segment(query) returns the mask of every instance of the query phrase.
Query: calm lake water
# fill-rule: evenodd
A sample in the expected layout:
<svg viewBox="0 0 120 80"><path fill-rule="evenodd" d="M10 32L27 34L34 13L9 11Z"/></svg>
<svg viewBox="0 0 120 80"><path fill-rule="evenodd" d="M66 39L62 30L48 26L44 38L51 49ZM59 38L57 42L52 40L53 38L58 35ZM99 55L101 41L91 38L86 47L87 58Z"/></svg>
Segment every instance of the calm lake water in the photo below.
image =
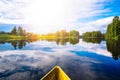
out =
<svg viewBox="0 0 120 80"><path fill-rule="evenodd" d="M120 54L120 42L118 41L111 41L93 40L85 40L79 39L81 40L69 40L69 43L68 40L46 40L48 41L43 40L32 42L27 42L23 40L21 41L11 41L3 42L5 41L0 41L0 80L39 80L50 70L55 66L58 65L62 68L71 79L72 80L120 80L120 58L119 60Z"/></svg>

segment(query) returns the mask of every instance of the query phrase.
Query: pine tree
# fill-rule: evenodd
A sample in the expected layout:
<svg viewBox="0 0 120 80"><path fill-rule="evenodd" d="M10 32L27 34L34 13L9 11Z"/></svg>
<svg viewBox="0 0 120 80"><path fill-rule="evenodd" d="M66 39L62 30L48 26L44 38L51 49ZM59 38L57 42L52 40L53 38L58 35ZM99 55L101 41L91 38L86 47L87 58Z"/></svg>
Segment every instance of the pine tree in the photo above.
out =
<svg viewBox="0 0 120 80"><path fill-rule="evenodd" d="M18 28L18 35L23 36L25 35L25 29L24 31L20 25Z"/></svg>
<svg viewBox="0 0 120 80"><path fill-rule="evenodd" d="M16 26L12 29L11 34L13 35L17 35L17 31Z"/></svg>

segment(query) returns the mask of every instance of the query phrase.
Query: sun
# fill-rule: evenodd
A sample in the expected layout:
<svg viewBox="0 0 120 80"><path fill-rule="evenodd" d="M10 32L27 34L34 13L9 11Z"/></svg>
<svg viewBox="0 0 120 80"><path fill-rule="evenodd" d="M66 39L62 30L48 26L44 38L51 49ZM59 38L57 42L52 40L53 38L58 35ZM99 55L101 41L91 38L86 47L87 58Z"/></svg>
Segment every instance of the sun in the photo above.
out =
<svg viewBox="0 0 120 80"><path fill-rule="evenodd" d="M36 32L42 32L40 31L45 32L46 32L50 30L51 31L53 30L51 29L56 30L56 26L58 28L57 26L59 26L59 27L65 24L66 24L68 13L67 15L68 11L68 7L69 3L64 1L65 0L34 0L30 2L27 6L24 11L25 11L25 18L26 22L32 24L33 30L35 31L36 29ZM33 26L34 24L34 28Z"/></svg>

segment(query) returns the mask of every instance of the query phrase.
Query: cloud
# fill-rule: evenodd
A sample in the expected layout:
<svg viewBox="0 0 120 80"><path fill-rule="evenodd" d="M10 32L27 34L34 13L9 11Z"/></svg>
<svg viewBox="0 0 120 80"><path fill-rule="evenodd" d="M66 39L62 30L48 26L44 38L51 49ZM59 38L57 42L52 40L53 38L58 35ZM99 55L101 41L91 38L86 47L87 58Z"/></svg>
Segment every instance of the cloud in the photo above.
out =
<svg viewBox="0 0 120 80"><path fill-rule="evenodd" d="M77 26L78 26L77 29L78 31L79 29L80 33L83 33L87 31L89 32L90 31L98 31L98 30L103 32L104 34L106 32L107 26L108 24L112 22L113 17L106 17L108 18L104 18L93 21L88 22L84 23L78 23Z"/></svg>
<svg viewBox="0 0 120 80"><path fill-rule="evenodd" d="M21 0L1 0L0 3L0 23L11 24L33 24L35 25L27 26L32 27L30 31L40 33L53 32L58 30L59 29L68 29L66 30L76 29L80 31L82 33L87 31L96 30L100 30L104 31L106 28L105 26L110 22L110 18L109 17L105 19L96 20L95 17L98 17L106 15L106 13L110 12L111 10L108 8L103 7L111 1L101 0L82 0L84 1L78 0L43 0ZM89 21L89 19L92 19L92 21ZM83 22L83 20L86 20L86 22ZM107 23L106 21L107 19ZM42 27L42 31L41 29Z"/></svg>
<svg viewBox="0 0 120 80"><path fill-rule="evenodd" d="M106 50L106 44L105 43L103 44L95 44L83 42L79 43L78 45L83 47L85 49L82 49L86 51L87 49L88 52L92 52L97 54L100 55L111 57L112 57L111 53Z"/></svg>
<svg viewBox="0 0 120 80"><path fill-rule="evenodd" d="M0 3L0 22L2 23L6 23L11 24L12 23L13 24L20 23L22 22L20 21L24 19L23 10L26 5L27 4L29 0L22 0L24 1L18 0L1 0Z"/></svg>
<svg viewBox="0 0 120 80"><path fill-rule="evenodd" d="M22 19L27 18L31 19L28 17L34 18L32 19L36 18L40 20L41 20L40 18L43 17L42 19L44 18L48 19L50 18L46 18L45 16L49 17L51 16L50 20L52 18L56 15L58 14L60 15L59 16L64 19L61 19L57 16L57 18L55 17L56 19L54 20L59 19L59 20L56 21L63 20L66 22L76 21L77 19L90 17L97 16L101 15L102 13L110 11L108 10L110 9L105 9L103 10L104 3L102 3L107 1L105 0L100 0L98 1L94 0L90 1L92 0L86 0L82 1L78 0L57 0L59 1L53 0L50 1L48 0L43 1L39 0L30 0L32 1L26 0L1 0L0 3L1 8L0 9L1 18L8 19L10 19L14 24L14 20ZM29 23L30 20L27 19ZM37 14L38 12L39 14L39 15ZM45 13L48 12L50 13ZM36 12L36 16L35 14ZM62 13L60 14L58 13ZM52 15L53 13L54 15ZM64 17L61 17L62 16ZM37 23L37 20L36 21Z"/></svg>

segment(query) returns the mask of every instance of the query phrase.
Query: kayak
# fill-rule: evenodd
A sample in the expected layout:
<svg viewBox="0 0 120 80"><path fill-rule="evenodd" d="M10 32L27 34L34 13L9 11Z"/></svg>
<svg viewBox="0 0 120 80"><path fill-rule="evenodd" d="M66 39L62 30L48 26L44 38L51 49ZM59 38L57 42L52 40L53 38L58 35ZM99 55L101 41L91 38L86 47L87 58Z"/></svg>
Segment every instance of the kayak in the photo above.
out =
<svg viewBox="0 0 120 80"><path fill-rule="evenodd" d="M59 66L56 66L51 70L42 78L40 79L43 80L71 80L66 74Z"/></svg>

